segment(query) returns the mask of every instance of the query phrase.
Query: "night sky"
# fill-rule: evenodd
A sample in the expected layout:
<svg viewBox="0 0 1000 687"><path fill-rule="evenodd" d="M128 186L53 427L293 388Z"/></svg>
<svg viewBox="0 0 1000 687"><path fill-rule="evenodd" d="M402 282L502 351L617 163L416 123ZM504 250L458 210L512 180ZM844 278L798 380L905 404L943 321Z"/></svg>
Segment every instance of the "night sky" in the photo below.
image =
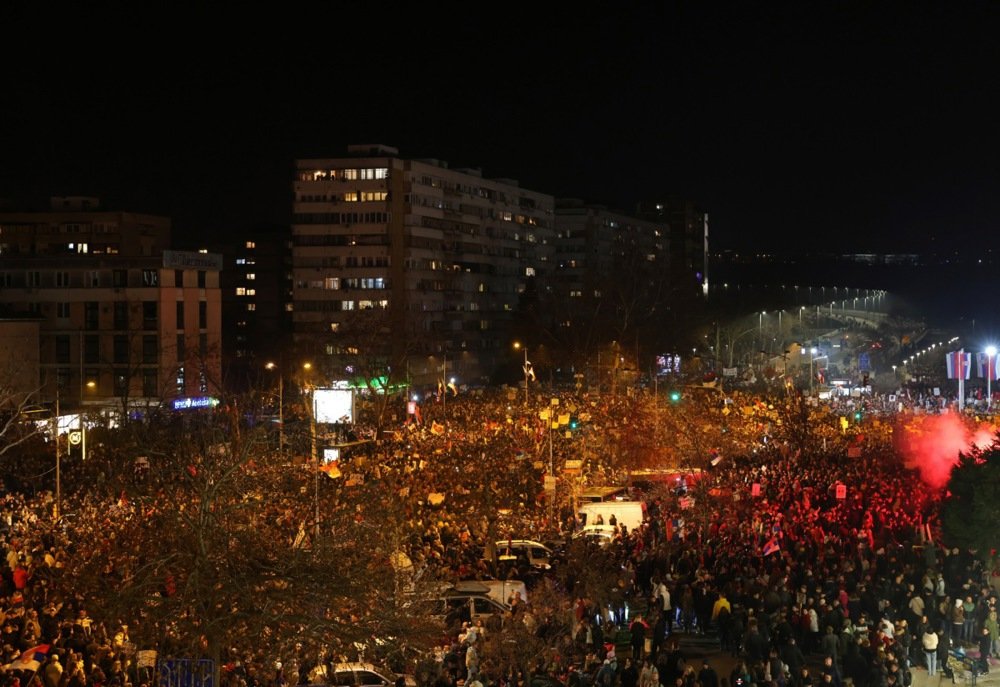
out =
<svg viewBox="0 0 1000 687"><path fill-rule="evenodd" d="M0 109L0 197L18 200L56 195L98 195L110 208L170 216L180 241L288 222L293 159L341 155L351 143L382 143L398 147L403 157L434 157L457 167L481 167L486 177L514 178L530 189L631 211L637 202L677 193L694 199L710 213L714 248L901 252L984 245L1000 219L1000 95L1000 4L980 2L902 3L617 3L431 4L399 8L398 3L285 4L265 12L249 4L152 17L148 6L134 6L113 15L77 7L64 14L24 7L4 9L4 76Z"/></svg>

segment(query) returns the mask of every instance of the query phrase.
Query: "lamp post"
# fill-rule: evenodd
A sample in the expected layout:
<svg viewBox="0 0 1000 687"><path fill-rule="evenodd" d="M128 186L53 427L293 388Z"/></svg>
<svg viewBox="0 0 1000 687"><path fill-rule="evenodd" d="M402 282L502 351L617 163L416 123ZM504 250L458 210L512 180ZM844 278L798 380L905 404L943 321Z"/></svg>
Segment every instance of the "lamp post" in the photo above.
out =
<svg viewBox="0 0 1000 687"><path fill-rule="evenodd" d="M82 401L81 400L80 419L81 441L81 461L87 461L87 446L86 441L87 433ZM95 391L97 387L97 383L91 379L86 382L86 388L92 391Z"/></svg>
<svg viewBox="0 0 1000 687"><path fill-rule="evenodd" d="M60 438L60 393L59 382L57 378L56 384L55 401L55 430L54 434L55 438L55 450L56 458L55 471L56 489L55 520L58 521L61 515L61 461Z"/></svg>
<svg viewBox="0 0 1000 687"><path fill-rule="evenodd" d="M308 407L310 434L310 446L311 458L314 469L314 507L315 513L314 538L318 539L320 530L319 509L319 463L317 449L315 396L315 387L308 379L304 385L309 396L309 403ZM308 374L312 368L311 363L305 362L302 369Z"/></svg>
<svg viewBox="0 0 1000 687"><path fill-rule="evenodd" d="M994 367L993 360L997 353L997 347L990 345L986 347L985 351L987 355L987 368L986 372L987 382L988 410L992 409L992 403L991 381L994 374Z"/></svg>
<svg viewBox="0 0 1000 687"><path fill-rule="evenodd" d="M265 363L265 368L269 370L278 370L279 384L278 396L279 408L279 446L278 444L279 455L283 453L284 441L283 403L283 372L278 364L271 362Z"/></svg>

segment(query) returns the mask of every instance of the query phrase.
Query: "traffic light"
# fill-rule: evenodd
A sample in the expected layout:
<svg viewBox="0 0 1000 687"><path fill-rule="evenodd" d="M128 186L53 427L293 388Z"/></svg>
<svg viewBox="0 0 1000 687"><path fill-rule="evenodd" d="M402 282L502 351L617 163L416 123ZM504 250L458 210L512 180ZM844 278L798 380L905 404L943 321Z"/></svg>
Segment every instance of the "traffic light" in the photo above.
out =
<svg viewBox="0 0 1000 687"><path fill-rule="evenodd" d="M857 410L854 414L854 418L856 422L860 422L862 420L863 414L861 410Z"/></svg>
<svg viewBox="0 0 1000 687"><path fill-rule="evenodd" d="M676 403L680 401L681 397L681 392L678 390L674 390L670 392L670 400L672 403Z"/></svg>

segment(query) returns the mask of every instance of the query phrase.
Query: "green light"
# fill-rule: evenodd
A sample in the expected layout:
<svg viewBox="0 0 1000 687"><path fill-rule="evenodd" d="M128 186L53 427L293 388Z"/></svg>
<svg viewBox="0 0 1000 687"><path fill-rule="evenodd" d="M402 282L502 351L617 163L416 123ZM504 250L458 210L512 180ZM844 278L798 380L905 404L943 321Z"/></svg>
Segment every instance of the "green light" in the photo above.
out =
<svg viewBox="0 0 1000 687"><path fill-rule="evenodd" d="M670 400L675 403L679 401L681 398L681 393L678 391L672 391L670 394Z"/></svg>

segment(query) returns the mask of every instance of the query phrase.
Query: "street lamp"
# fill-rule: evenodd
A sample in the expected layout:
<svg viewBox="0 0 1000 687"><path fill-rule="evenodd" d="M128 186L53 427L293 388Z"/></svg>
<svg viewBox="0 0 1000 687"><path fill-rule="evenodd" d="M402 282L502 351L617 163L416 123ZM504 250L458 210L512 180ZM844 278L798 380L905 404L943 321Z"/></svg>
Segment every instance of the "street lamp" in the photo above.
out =
<svg viewBox="0 0 1000 687"><path fill-rule="evenodd" d="M309 395L309 415L310 429L311 457L314 469L314 508L315 512L314 535L314 539L318 540L320 530L319 505L319 477L320 469L317 450L316 423L315 392L315 386L307 380L305 385ZM309 362L305 362L302 367L305 373L311 372L313 365Z"/></svg>
<svg viewBox="0 0 1000 687"><path fill-rule="evenodd" d="M987 382L988 409L991 409L992 405L991 381L994 375L994 365L993 360L997 353L997 348L993 345L988 345L985 350L987 357L987 368L986 372Z"/></svg>
<svg viewBox="0 0 1000 687"><path fill-rule="evenodd" d="M55 470L56 492L56 500L54 514L54 518L57 522L61 515L61 464L60 441L60 390L59 381L57 378L55 392L55 414L54 419L55 429L54 433L55 443Z"/></svg>
<svg viewBox="0 0 1000 687"><path fill-rule="evenodd" d="M283 403L283 372L278 365L273 362L269 362L265 364L265 368L269 370L278 370L279 382L278 398L279 406L279 455L283 453L284 441Z"/></svg>

